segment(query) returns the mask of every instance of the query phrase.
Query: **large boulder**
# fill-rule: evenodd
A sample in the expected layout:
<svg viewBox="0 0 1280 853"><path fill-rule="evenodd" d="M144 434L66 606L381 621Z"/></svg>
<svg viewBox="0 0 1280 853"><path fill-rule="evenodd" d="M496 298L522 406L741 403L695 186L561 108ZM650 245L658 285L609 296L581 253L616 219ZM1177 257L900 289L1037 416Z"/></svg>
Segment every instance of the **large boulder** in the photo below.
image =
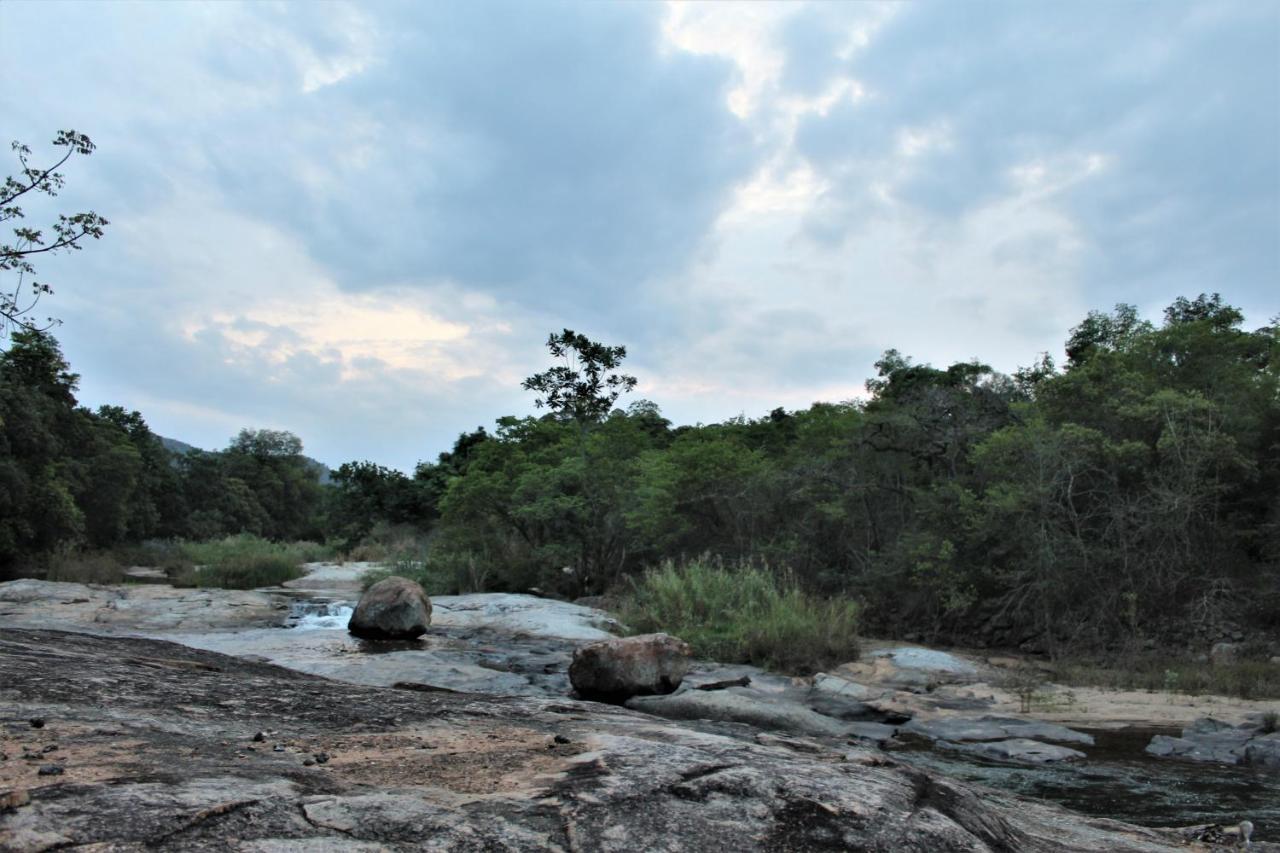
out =
<svg viewBox="0 0 1280 853"><path fill-rule="evenodd" d="M363 593L348 624L348 631L357 637L374 640L401 640L414 639L425 633L431 621L432 606L429 598L419 584L406 578L393 576L376 583Z"/></svg>
<svg viewBox="0 0 1280 853"><path fill-rule="evenodd" d="M575 651L569 670L570 682L581 697L620 703L633 696L671 693L680 685L691 664L691 648L683 641L664 633L657 633L624 638L613 638L583 645Z"/></svg>

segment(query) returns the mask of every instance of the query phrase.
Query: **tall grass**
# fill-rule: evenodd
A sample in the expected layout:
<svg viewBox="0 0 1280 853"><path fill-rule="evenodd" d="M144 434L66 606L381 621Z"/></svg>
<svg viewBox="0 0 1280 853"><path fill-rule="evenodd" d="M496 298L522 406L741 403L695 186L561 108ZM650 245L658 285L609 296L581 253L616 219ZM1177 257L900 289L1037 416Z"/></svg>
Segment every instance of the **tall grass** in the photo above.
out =
<svg viewBox="0 0 1280 853"><path fill-rule="evenodd" d="M125 581L124 566L112 553L99 551L86 553L74 552L57 554L50 559L45 574L46 580L89 584L117 584Z"/></svg>
<svg viewBox="0 0 1280 853"><path fill-rule="evenodd" d="M689 642L698 656L724 662L750 663L782 671L805 674L857 658L858 603L848 599L822 599L801 589L789 574L777 574L760 565L730 566L706 557L678 564L669 560L635 580L623 603L621 619L639 633L666 631Z"/></svg>
<svg viewBox="0 0 1280 853"><path fill-rule="evenodd" d="M215 587L241 589L276 586L304 575L302 564L325 558L330 552L323 546L308 542L275 543L247 533L216 540L180 544L179 551L186 564L169 569L174 585L182 587Z"/></svg>
<svg viewBox="0 0 1280 853"><path fill-rule="evenodd" d="M1174 692L1195 695L1219 695L1251 699L1280 699L1280 666L1264 660L1244 660L1221 664L1201 663L1160 655L1135 655L1124 659L1108 660L1071 660L1060 662L1054 667L1051 678L1065 685L1104 687L1125 690L1145 690L1151 692Z"/></svg>

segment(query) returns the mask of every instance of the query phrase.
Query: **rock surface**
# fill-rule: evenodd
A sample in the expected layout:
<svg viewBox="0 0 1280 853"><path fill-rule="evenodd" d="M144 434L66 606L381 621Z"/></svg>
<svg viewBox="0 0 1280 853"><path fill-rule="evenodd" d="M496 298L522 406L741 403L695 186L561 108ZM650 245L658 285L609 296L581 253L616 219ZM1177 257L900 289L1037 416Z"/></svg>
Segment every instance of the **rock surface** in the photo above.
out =
<svg viewBox="0 0 1280 853"><path fill-rule="evenodd" d="M1266 732L1261 724L1249 722L1239 725L1234 725L1211 718L1201 718L1183 729L1181 737L1155 735L1145 750L1149 754L1159 757L1232 765L1247 764L1268 770L1280 772L1280 732Z"/></svg>
<svg viewBox="0 0 1280 853"><path fill-rule="evenodd" d="M1039 764L1086 758L1085 753L1063 746L1044 743L1026 738L1013 738L1005 740L958 743L947 741L939 741L938 746L945 749L966 752L1000 760Z"/></svg>
<svg viewBox="0 0 1280 853"><path fill-rule="evenodd" d="M1060 725L1031 720L991 716L983 716L975 719L958 717L952 717L928 720L913 720L901 726L903 731L939 740L958 742L1000 741L1010 739L1032 739L1092 745L1095 739L1089 734L1076 731Z"/></svg>
<svg viewBox="0 0 1280 853"><path fill-rule="evenodd" d="M282 595L262 592L213 589L179 589L159 584L107 586L23 579L0 583L0 625L23 625L95 632L124 632L140 634L174 631L231 631L245 628L277 626L283 623L289 608L288 599Z"/></svg>
<svg viewBox="0 0 1280 853"><path fill-rule="evenodd" d="M1186 851L1178 833L1089 818L1012 795L968 786L888 759L883 753L776 738L746 739L707 732L614 708L531 698L509 699L360 687L156 640L9 629L0 632L0 724L3 728L0 788L8 808L0 814L0 849L24 851L97 844L99 849L279 851L314 850L786 850L857 849L871 851ZM38 776L50 759L24 760L55 741L63 775ZM34 730L27 721L38 716L46 726Z"/></svg>
<svg viewBox="0 0 1280 853"><path fill-rule="evenodd" d="M671 693L679 686L690 668L692 653L690 645L663 632L623 638L612 638L582 645L575 650L569 670L570 683L582 698L622 702L632 697Z"/></svg>
<svg viewBox="0 0 1280 853"><path fill-rule="evenodd" d="M420 585L409 579L393 576L373 584L361 597L350 619L348 630L352 635L366 639L381 640L412 640L424 634L431 623L432 603Z"/></svg>

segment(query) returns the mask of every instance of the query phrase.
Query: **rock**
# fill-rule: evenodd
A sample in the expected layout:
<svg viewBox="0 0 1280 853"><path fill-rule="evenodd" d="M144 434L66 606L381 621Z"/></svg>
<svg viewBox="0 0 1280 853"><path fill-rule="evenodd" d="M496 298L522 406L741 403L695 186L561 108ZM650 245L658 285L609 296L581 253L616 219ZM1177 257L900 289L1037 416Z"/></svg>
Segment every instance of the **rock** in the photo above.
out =
<svg viewBox="0 0 1280 853"><path fill-rule="evenodd" d="M607 612L583 605L529 595L490 593L453 596L436 596L432 602L435 608L433 625L471 628L481 626L493 630L528 636L587 641L608 639L621 629L618 624Z"/></svg>
<svg viewBox="0 0 1280 853"><path fill-rule="evenodd" d="M36 729L40 729L44 727L45 721L41 718L36 717L29 720L29 724L32 728Z"/></svg>
<svg viewBox="0 0 1280 853"><path fill-rule="evenodd" d="M1219 642L1213 645L1209 654L1209 660L1211 664L1218 666L1230 664L1235 662L1237 658L1239 648L1237 644L1232 642Z"/></svg>
<svg viewBox="0 0 1280 853"><path fill-rule="evenodd" d="M626 701L629 697L670 693L678 687L690 668L692 653L688 643L664 633L657 633L624 638L613 638L582 645L575 651L569 669L570 682L579 695L585 698L616 702Z"/></svg>
<svg viewBox="0 0 1280 853"><path fill-rule="evenodd" d="M979 718L947 717L928 720L915 719L900 727L902 731L942 741L963 742L999 741L1009 739L1035 739L1089 745L1094 744L1094 737L1056 724L1024 719L990 716L984 716Z"/></svg>
<svg viewBox="0 0 1280 853"><path fill-rule="evenodd" d="M1028 738L1015 738L1006 740L969 743L957 743L943 740L936 743L939 748L975 754L1002 760L1038 764L1069 760L1082 759L1086 757L1084 753L1067 747L1042 743Z"/></svg>
<svg viewBox="0 0 1280 853"><path fill-rule="evenodd" d="M1235 726L1210 718L1200 718L1183 729L1181 737L1156 735L1144 750L1151 755L1193 761L1233 765L1245 762L1247 749L1259 730L1253 725Z"/></svg>
<svg viewBox="0 0 1280 853"><path fill-rule="evenodd" d="M1153 853L1188 849L1179 833L1083 816L1014 794L973 787L851 747L805 751L674 723L613 707L545 698L514 698L398 691L355 685L149 639L6 628L0 631L0 674L6 713L19 720L57 706L62 746L77 757L61 784L32 787L27 804L0 812L0 849L192 850L227 849L265 853L386 850L498 850L669 851L729 850L1020 851L1043 853L1083 850ZM228 753L221 741L246 743L259 728L334 754L322 774L264 751ZM188 659L211 669L145 667L143 658ZM553 750L545 747L558 732L572 741ZM440 750L413 749L426 738ZM727 693L690 691L704 697Z"/></svg>
<svg viewBox="0 0 1280 853"><path fill-rule="evenodd" d="M1269 734L1255 737L1249 741L1245 748L1245 762L1252 766L1265 768L1275 771L1280 771L1280 732L1274 732Z"/></svg>
<svg viewBox="0 0 1280 853"><path fill-rule="evenodd" d="M709 692L690 690L667 696L636 697L625 703L628 708L675 720L706 720L748 724L764 730L844 738L852 732L852 724L847 724L815 712L797 703L771 697L740 688L731 688L726 690Z"/></svg>
<svg viewBox="0 0 1280 853"><path fill-rule="evenodd" d="M855 682L835 676L819 673L814 679L806 700L806 705L811 709L823 715L847 721L866 720L870 719L879 720L884 715L866 703L880 697L883 691L875 691Z"/></svg>
<svg viewBox="0 0 1280 853"><path fill-rule="evenodd" d="M65 771L63 767L51 764L41 766L38 771L39 776L63 775Z"/></svg>
<svg viewBox="0 0 1280 853"><path fill-rule="evenodd" d="M431 623L432 607L430 600L420 585L408 579L394 576L375 583L361 596L348 625L348 632L363 639L380 640L402 640L415 639L425 633Z"/></svg>

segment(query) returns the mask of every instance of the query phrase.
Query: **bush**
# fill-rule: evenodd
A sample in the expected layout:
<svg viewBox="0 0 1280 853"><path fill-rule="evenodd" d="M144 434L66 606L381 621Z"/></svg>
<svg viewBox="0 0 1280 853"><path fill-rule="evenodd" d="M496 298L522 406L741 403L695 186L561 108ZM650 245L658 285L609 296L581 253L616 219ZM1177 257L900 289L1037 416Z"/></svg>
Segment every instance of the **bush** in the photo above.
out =
<svg viewBox="0 0 1280 853"><path fill-rule="evenodd" d="M801 589L790 575L776 575L766 567L746 565L732 568L706 557L681 564L669 561L647 572L634 582L623 603L621 619L638 633L665 631L688 641L698 656L723 662L749 663L793 673L808 673L857 658L858 603L847 599L821 599Z"/></svg>
<svg viewBox="0 0 1280 853"><path fill-rule="evenodd" d="M276 586L303 576L302 563L317 552L314 543L274 543L252 535L242 534L221 539L197 543L183 543L180 548L183 558L188 562L172 575L174 585L182 587L216 587L236 589L249 589L268 586Z"/></svg>
<svg viewBox="0 0 1280 853"><path fill-rule="evenodd" d="M69 552L55 555L50 558L46 572L46 579L50 581L103 584L116 584L123 583L125 566L111 554L107 552L91 552L85 553Z"/></svg>

